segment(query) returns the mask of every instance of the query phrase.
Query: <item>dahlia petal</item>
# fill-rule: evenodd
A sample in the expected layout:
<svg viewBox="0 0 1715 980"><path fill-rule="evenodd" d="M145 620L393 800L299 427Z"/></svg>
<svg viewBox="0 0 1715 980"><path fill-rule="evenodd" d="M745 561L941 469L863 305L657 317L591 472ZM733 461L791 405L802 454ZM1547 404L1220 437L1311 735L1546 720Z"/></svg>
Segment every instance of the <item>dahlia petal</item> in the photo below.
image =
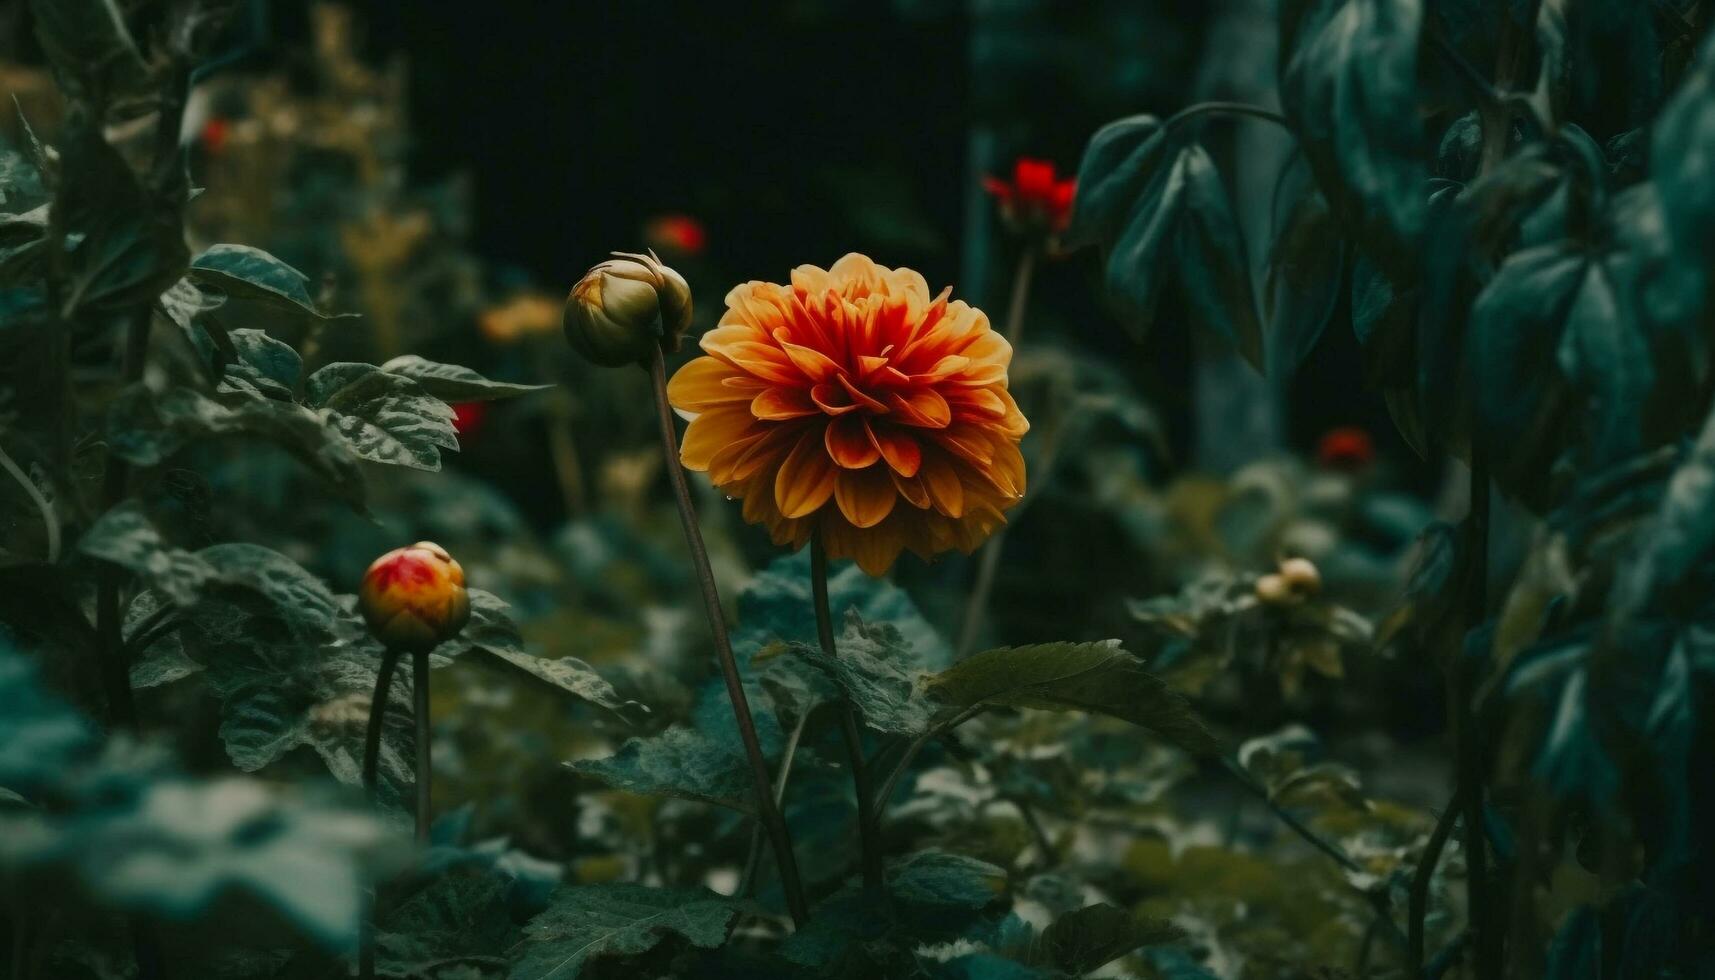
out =
<svg viewBox="0 0 1715 980"><path fill-rule="evenodd" d="M941 453L924 453L920 474L935 510L949 517L958 518L964 512L964 488L960 476L952 463Z"/></svg>
<svg viewBox="0 0 1715 980"><path fill-rule="evenodd" d="M960 355L950 354L939 359L926 371L913 376L914 381L923 384L933 383L950 377L966 370L970 363L969 359Z"/></svg>
<svg viewBox="0 0 1715 980"><path fill-rule="evenodd" d="M837 470L824 448L822 434L811 428L801 436L797 444L788 455L775 476L774 498L783 517L792 518L802 517L814 512L824 504L834 492Z"/></svg>
<svg viewBox="0 0 1715 980"><path fill-rule="evenodd" d="M993 419L1005 417L1008 405L990 389L979 388L970 390L961 391L948 400L962 417L972 415Z"/></svg>
<svg viewBox="0 0 1715 980"><path fill-rule="evenodd" d="M735 460L732 476L736 480L747 480L770 463L778 464L781 459L796 443L801 434L801 429L791 426L772 426L762 439L750 444L743 454ZM761 495L771 500L770 494Z"/></svg>
<svg viewBox="0 0 1715 980"><path fill-rule="evenodd" d="M886 405L856 387L845 374L841 373L837 378L838 382L846 391L855 403L873 412L885 413L889 410Z"/></svg>
<svg viewBox="0 0 1715 980"><path fill-rule="evenodd" d="M981 429L972 425L962 423L928 434L934 439L960 459L979 468L988 466L993 457L993 450Z"/></svg>
<svg viewBox="0 0 1715 980"><path fill-rule="evenodd" d="M707 471L716 454L728 445L747 436L755 423L747 408L735 408L729 405L700 414L690 423L681 446L680 461L685 468L695 471Z"/></svg>
<svg viewBox="0 0 1715 980"><path fill-rule="evenodd" d="M757 431L752 434L732 442L718 450L711 459L707 470L710 480L718 487L733 483L741 479L739 468L747 454L766 438L769 433Z"/></svg>
<svg viewBox="0 0 1715 980"><path fill-rule="evenodd" d="M795 292L807 295L818 295L823 293L829 288L830 280L828 271L814 265L806 264L795 267L790 274L790 282Z"/></svg>
<svg viewBox="0 0 1715 980"><path fill-rule="evenodd" d="M825 413L836 416L855 411L860 407L853 401L849 393L844 387L824 382L813 387L810 392L813 403Z"/></svg>
<svg viewBox="0 0 1715 980"><path fill-rule="evenodd" d="M931 505L930 496L923 480L917 477L908 477L902 476L896 471L890 471L895 488L904 499L914 507L920 510L927 510Z"/></svg>
<svg viewBox="0 0 1715 980"><path fill-rule="evenodd" d="M884 468L872 468L865 470L846 470L838 474L834 496L840 511L853 526L860 528L874 527L890 514L898 498L898 493Z"/></svg>
<svg viewBox="0 0 1715 980"><path fill-rule="evenodd" d="M732 366L713 357L697 357L686 363L670 379L667 390L669 402L677 409L693 412L702 412L724 404L746 400L749 394L724 385L725 381L737 373Z"/></svg>
<svg viewBox="0 0 1715 980"><path fill-rule="evenodd" d="M781 348L803 377L814 383L823 382L842 372L839 365L823 353L801 345L788 342L781 342Z"/></svg>
<svg viewBox="0 0 1715 980"><path fill-rule="evenodd" d="M1021 498L1025 491L1025 462L1015 442L1005 437L990 440L992 451L992 464L984 470L996 487L1014 499Z"/></svg>
<svg viewBox="0 0 1715 980"><path fill-rule="evenodd" d="M915 437L885 422L866 422L867 435L875 448L893 471L904 477L913 477L921 466L922 454L921 447Z"/></svg>
<svg viewBox="0 0 1715 980"><path fill-rule="evenodd" d="M764 389L750 402L749 409L754 417L761 420L780 421L818 414L818 409L810 399L807 391L799 387L778 386Z"/></svg>
<svg viewBox="0 0 1715 980"><path fill-rule="evenodd" d="M904 393L888 392L885 397L887 406L900 416L900 420L910 425L926 428L943 428L950 424L952 417L951 409L946 399L933 389L920 388Z"/></svg>
<svg viewBox="0 0 1715 980"><path fill-rule="evenodd" d="M834 420L826 427L825 444L828 455L838 466L848 469L858 469L871 466L881 458L881 453L870 437L868 425L861 416L845 416Z"/></svg>
<svg viewBox="0 0 1715 980"><path fill-rule="evenodd" d="M802 383L801 374L784 352L774 346L757 341L742 341L708 349L710 353L759 378L778 384Z"/></svg>

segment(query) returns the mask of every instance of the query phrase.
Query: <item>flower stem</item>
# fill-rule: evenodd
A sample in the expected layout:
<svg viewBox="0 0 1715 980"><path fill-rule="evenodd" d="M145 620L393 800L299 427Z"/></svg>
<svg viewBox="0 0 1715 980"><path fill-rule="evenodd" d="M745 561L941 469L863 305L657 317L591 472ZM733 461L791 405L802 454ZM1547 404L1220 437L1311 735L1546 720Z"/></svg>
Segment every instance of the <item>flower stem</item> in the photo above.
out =
<svg viewBox="0 0 1715 980"><path fill-rule="evenodd" d="M998 570L1006 529L1003 524L985 543L978 558L977 571L967 603L955 652L956 656L961 659L970 652L980 631ZM1014 273L1004 331L1004 335L1015 353L1021 338L1037 256L1035 248L1026 246L1020 254Z"/></svg>
<svg viewBox="0 0 1715 980"><path fill-rule="evenodd" d="M111 724L135 732L139 726L129 678L119 605L119 591L125 579L125 571L117 566L104 564L99 574L97 589L95 626L100 654L100 667ZM151 304L144 304L132 314L127 327L123 356L122 377L126 386L140 381L143 375L153 308ZM102 513L109 511L124 501L129 485L130 465L110 451L105 463L101 495Z"/></svg>
<svg viewBox="0 0 1715 980"><path fill-rule="evenodd" d="M666 392L665 361L659 346L652 348L648 369L654 390L661 441L667 469L716 648L717 657L752 774L757 816L772 843L789 913L800 927L808 920L808 910L792 846L789 829L773 797L772 783L734 656L713 574L679 456L673 413Z"/></svg>
<svg viewBox="0 0 1715 980"><path fill-rule="evenodd" d="M34 482L4 451L0 448L0 465L22 488L42 517L46 536L46 562L52 564L58 561L60 546L60 526L52 505L48 502Z"/></svg>
<svg viewBox="0 0 1715 980"><path fill-rule="evenodd" d="M1413 873L1408 900L1408 926L1409 976L1416 977L1422 974L1425 955L1425 923L1430 885L1441 855L1450 836L1463 804L1463 786L1457 788L1432 831Z"/></svg>
<svg viewBox="0 0 1715 980"><path fill-rule="evenodd" d="M362 768L362 784L371 803L375 803L377 792L379 753L383 726L388 705L392 679L399 657L399 650L389 647L383 651L367 721ZM373 889L366 889L364 899L367 909L360 927L358 977L362 980L373 980L375 973L375 929L373 918L375 907L375 895Z"/></svg>
<svg viewBox="0 0 1715 980"><path fill-rule="evenodd" d="M865 890L878 895L885 889L883 858L868 769L863 757L862 740L855 709L849 699L842 698L840 713L841 733L851 769L857 809L862 877ZM837 658L827 584L827 555L822 535L819 530L811 537L811 582L818 636L823 653L830 661Z"/></svg>
<svg viewBox="0 0 1715 980"><path fill-rule="evenodd" d="M429 650L424 647L413 651L413 678L414 716L416 731L416 838L419 843L428 842L432 811L431 800L432 772L431 758Z"/></svg>

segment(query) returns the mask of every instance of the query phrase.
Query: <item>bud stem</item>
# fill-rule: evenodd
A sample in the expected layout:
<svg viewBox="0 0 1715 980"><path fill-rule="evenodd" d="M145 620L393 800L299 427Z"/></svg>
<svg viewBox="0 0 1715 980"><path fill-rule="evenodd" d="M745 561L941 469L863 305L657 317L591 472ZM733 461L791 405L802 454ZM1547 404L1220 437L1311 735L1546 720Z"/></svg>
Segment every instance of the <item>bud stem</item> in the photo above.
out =
<svg viewBox="0 0 1715 980"><path fill-rule="evenodd" d="M362 784L371 803L375 802L378 777L378 761L382 730L389 699L392 678L400 653L390 646L383 651L367 721L362 770ZM365 889L365 900L368 910L361 925L358 972L359 980L373 980L375 973L375 929L373 921L375 898L373 889Z"/></svg>
<svg viewBox="0 0 1715 980"><path fill-rule="evenodd" d="M429 650L420 648L413 652L413 677L414 715L416 730L416 837L419 843L428 842L432 811L431 800L432 767L431 761L430 708L430 683Z"/></svg>
<svg viewBox="0 0 1715 980"><path fill-rule="evenodd" d="M789 911L796 925L802 926L808 919L808 909L793 852L789 829L773 797L772 784L729 639L720 600L683 469L680 464L674 416L667 397L664 354L658 345L652 345L648 369L653 386L663 453L714 641L719 664L754 779L753 789L758 819L770 838Z"/></svg>
<svg viewBox="0 0 1715 980"><path fill-rule="evenodd" d="M842 697L840 706L842 739L848 755L856 799L863 885L866 891L876 895L883 894L885 889L883 857L879 836L878 801L873 799L868 770L864 760L861 735L855 709L849 699ZM819 529L811 536L811 576L813 601L819 639L823 654L830 660L838 658L827 586L827 556L822 534Z"/></svg>

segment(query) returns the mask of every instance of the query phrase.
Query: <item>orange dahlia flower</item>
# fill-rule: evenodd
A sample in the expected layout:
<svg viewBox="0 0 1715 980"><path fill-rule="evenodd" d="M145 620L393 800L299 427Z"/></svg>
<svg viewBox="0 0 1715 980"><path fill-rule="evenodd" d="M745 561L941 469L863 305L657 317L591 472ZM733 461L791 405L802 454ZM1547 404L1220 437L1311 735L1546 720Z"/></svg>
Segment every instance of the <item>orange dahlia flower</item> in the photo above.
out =
<svg viewBox="0 0 1715 980"><path fill-rule="evenodd" d="M1025 466L1017 444L1029 426L1006 388L1011 348L982 312L949 297L951 287L932 297L924 277L911 269L889 269L853 252L827 270L807 265L792 270L790 285L750 281L729 291L720 323L700 340L706 353L678 370L667 389L672 406L691 421L680 454L685 468L708 472L716 487L742 500L745 520L766 526L776 544L801 547L819 530L831 557L852 557L868 574L881 575L906 547L925 559L951 548L969 553L988 536L1025 492Z"/></svg>

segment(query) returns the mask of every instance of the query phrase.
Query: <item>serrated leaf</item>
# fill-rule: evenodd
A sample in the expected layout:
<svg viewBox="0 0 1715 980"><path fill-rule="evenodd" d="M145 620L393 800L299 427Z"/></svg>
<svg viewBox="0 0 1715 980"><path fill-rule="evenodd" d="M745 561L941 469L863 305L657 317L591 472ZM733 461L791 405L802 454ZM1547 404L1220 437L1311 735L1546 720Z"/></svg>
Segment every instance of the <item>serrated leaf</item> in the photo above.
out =
<svg viewBox="0 0 1715 980"><path fill-rule="evenodd" d="M811 594L808 554L802 551L776 559L743 589L738 598L739 626L734 630L733 644L742 668L748 670L751 658L769 644L778 641L818 644ZM837 623L854 611L867 623L887 623L898 630L922 667L932 669L949 664L952 654L947 644L918 610L907 593L891 582L866 575L855 564L841 562L829 577L829 607Z"/></svg>
<svg viewBox="0 0 1715 980"><path fill-rule="evenodd" d="M746 760L733 746L696 729L676 725L656 735L628 739L615 754L604 758L567 763L574 772L599 780L613 788L643 795L663 796L711 803L746 813L753 812L752 794L753 778Z"/></svg>
<svg viewBox="0 0 1715 980"><path fill-rule="evenodd" d="M561 889L548 909L525 926L525 938L517 949L511 980L575 980L590 960L629 957L649 952L671 935L705 950L725 944L732 922L743 908L739 903L700 889L658 889L628 884L610 884Z"/></svg>
<svg viewBox="0 0 1715 980"><path fill-rule="evenodd" d="M354 454L369 461L433 471L440 468L440 449L458 449L453 409L425 392L413 379L388 373L373 365L339 361L321 368L306 380L306 402L346 443Z"/></svg>
<svg viewBox="0 0 1715 980"><path fill-rule="evenodd" d="M981 704L1053 710L1079 710L1118 718L1152 731L1195 755L1216 754L1218 745L1187 702L1114 641L1095 643L1054 643L990 650L973 656L927 680L926 693L951 707L966 708Z"/></svg>
<svg viewBox="0 0 1715 980"><path fill-rule="evenodd" d="M837 655L830 659L817 647L799 644L792 648L797 655L830 675L857 709L864 723L880 732L917 736L930 730L937 707L922 694L917 680L922 672L914 668L914 660L899 631L886 624L865 624L855 611L849 612L843 633L835 639Z"/></svg>
<svg viewBox="0 0 1715 980"><path fill-rule="evenodd" d="M346 441L335 434L315 414L296 404L265 399L245 399L231 407L189 388L175 387L156 393L139 384L124 391L109 404L107 426L111 451L127 461L144 466L156 466L190 443L209 438L239 436L263 440L281 448L305 464L343 498L361 509L364 497L364 484L357 457Z"/></svg>
<svg viewBox="0 0 1715 980"><path fill-rule="evenodd" d="M264 331L252 328L231 330L228 336L234 352L234 360L226 366L218 390L234 391L281 400L292 400L300 378L302 362L298 352L287 344L271 337Z"/></svg>
<svg viewBox="0 0 1715 980"><path fill-rule="evenodd" d="M122 504L102 515L79 542L79 551L129 570L175 605L186 606L200 599L204 586L219 575L218 570L198 555L168 545L135 501Z"/></svg>
<svg viewBox="0 0 1715 980"><path fill-rule="evenodd" d="M189 276L197 283L213 287L230 297L253 301L274 309L321 319L331 318L319 310L308 289L308 277L288 264L261 249L239 244L215 244L192 260Z"/></svg>
<svg viewBox="0 0 1715 980"><path fill-rule="evenodd" d="M1043 932L1031 950L1031 962L1051 966L1065 973L1079 977L1143 946L1174 942L1184 937L1183 932L1166 920L1142 917L1112 905L1098 904L1061 915Z"/></svg>
<svg viewBox="0 0 1715 980"><path fill-rule="evenodd" d="M889 892L898 902L921 909L980 909L997 900L1005 891L1007 876L1003 869L972 857L941 851L920 851L890 863L885 874Z"/></svg>
<svg viewBox="0 0 1715 980"><path fill-rule="evenodd" d="M459 402L497 400L549 389L553 385L529 385L490 380L473 370L459 365L432 362L417 355L400 355L381 365L382 371L410 378L429 394L445 402Z"/></svg>
<svg viewBox="0 0 1715 980"><path fill-rule="evenodd" d="M1421 0L1296 0L1283 6L1279 87L1282 105L1318 183L1342 224L1373 244L1373 251L1387 268L1397 268L1404 257L1415 253L1416 238L1422 226L1425 171L1417 99L1417 62L1423 16Z"/></svg>

